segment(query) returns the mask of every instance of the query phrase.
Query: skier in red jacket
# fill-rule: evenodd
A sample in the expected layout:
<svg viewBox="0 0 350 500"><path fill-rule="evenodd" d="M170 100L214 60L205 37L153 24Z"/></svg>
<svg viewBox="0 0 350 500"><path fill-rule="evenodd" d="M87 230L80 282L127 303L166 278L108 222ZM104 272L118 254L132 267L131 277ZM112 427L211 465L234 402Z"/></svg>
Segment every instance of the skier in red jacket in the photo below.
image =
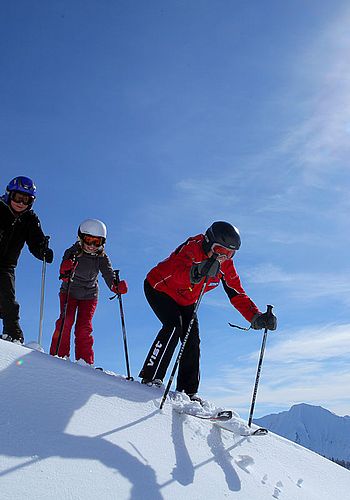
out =
<svg viewBox="0 0 350 500"><path fill-rule="evenodd" d="M149 385L161 385L179 339L183 340L194 312L195 304L200 295L206 278L205 293L217 287L221 281L232 305L250 322L253 329L267 328L271 330L276 329L277 321L275 316L262 313L244 291L232 259L235 253L240 247L241 241L238 229L227 222L219 221L213 223L206 232L189 238L176 249L169 257L158 264L149 272L144 283L145 295L152 309L162 323L162 327L151 347L139 375L142 379L142 383ZM193 401L200 401L197 392L199 384L199 371L200 345L198 320L196 316L179 364L176 391L185 392Z"/></svg>

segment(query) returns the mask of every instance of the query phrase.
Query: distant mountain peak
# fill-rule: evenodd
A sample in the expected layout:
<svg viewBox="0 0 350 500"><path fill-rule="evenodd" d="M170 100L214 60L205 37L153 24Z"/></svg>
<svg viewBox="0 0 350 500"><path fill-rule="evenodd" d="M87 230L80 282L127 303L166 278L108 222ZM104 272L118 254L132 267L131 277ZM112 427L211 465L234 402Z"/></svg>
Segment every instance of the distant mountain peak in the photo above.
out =
<svg viewBox="0 0 350 500"><path fill-rule="evenodd" d="M320 406L316 406L305 403L299 403L294 405L287 411L269 415L253 421L259 425L266 427L273 432L299 444L324 456L341 460L350 461L350 420L349 416L342 417Z"/></svg>

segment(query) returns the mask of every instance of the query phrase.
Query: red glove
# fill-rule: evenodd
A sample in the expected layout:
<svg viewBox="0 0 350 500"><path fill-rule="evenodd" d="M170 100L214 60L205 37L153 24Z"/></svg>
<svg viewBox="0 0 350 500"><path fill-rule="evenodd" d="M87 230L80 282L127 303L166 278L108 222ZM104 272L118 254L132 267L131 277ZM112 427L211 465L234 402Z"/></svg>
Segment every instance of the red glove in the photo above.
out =
<svg viewBox="0 0 350 500"><path fill-rule="evenodd" d="M75 264L72 259L67 259L63 261L60 267L60 280L61 278L64 282L68 282L69 280L70 274L72 271L75 265Z"/></svg>
<svg viewBox="0 0 350 500"><path fill-rule="evenodd" d="M128 289L128 286L126 281L124 280L122 280L117 283L113 283L111 287L111 291L117 294L123 294L127 293Z"/></svg>

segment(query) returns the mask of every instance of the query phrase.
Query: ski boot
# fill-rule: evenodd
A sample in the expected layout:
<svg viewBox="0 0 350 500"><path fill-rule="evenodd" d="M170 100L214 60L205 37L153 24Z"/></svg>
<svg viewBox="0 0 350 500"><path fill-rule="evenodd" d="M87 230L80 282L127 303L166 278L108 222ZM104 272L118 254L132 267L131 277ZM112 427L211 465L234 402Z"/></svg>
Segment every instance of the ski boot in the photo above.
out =
<svg viewBox="0 0 350 500"><path fill-rule="evenodd" d="M17 338L15 338L8 334L4 333L3 333L1 337L2 339L3 340L17 344L21 345L25 342L24 341L23 337Z"/></svg>
<svg viewBox="0 0 350 500"><path fill-rule="evenodd" d="M141 380L141 384L144 384L151 387L152 386L159 388L162 386L163 382L163 380L161 379L146 379L144 378Z"/></svg>
<svg viewBox="0 0 350 500"><path fill-rule="evenodd" d="M193 402L197 402L202 406L204 406L205 402L202 398L199 397L197 393L193 393L195 394L188 394L189 399Z"/></svg>
<svg viewBox="0 0 350 500"><path fill-rule="evenodd" d="M94 368L93 365L87 362L84 359L80 358L77 361L76 359L76 364L80 365L81 366Z"/></svg>

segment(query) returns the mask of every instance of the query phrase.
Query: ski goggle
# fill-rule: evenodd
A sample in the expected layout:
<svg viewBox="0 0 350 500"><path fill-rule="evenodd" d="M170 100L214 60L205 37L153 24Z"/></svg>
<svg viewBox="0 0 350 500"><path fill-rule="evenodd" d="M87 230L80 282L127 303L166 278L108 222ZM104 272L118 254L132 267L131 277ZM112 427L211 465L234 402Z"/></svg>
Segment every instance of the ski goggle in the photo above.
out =
<svg viewBox="0 0 350 500"><path fill-rule="evenodd" d="M99 247L103 245L103 238L101 237L86 235L83 236L83 241L86 245L91 246Z"/></svg>
<svg viewBox="0 0 350 500"><path fill-rule="evenodd" d="M27 206L33 203L34 199L32 196L19 192L12 192L11 196L11 200L16 203L20 203Z"/></svg>
<svg viewBox="0 0 350 500"><path fill-rule="evenodd" d="M218 244L213 244L211 248L212 252L220 257L224 257L228 259L232 258L235 253L235 250L227 248Z"/></svg>

